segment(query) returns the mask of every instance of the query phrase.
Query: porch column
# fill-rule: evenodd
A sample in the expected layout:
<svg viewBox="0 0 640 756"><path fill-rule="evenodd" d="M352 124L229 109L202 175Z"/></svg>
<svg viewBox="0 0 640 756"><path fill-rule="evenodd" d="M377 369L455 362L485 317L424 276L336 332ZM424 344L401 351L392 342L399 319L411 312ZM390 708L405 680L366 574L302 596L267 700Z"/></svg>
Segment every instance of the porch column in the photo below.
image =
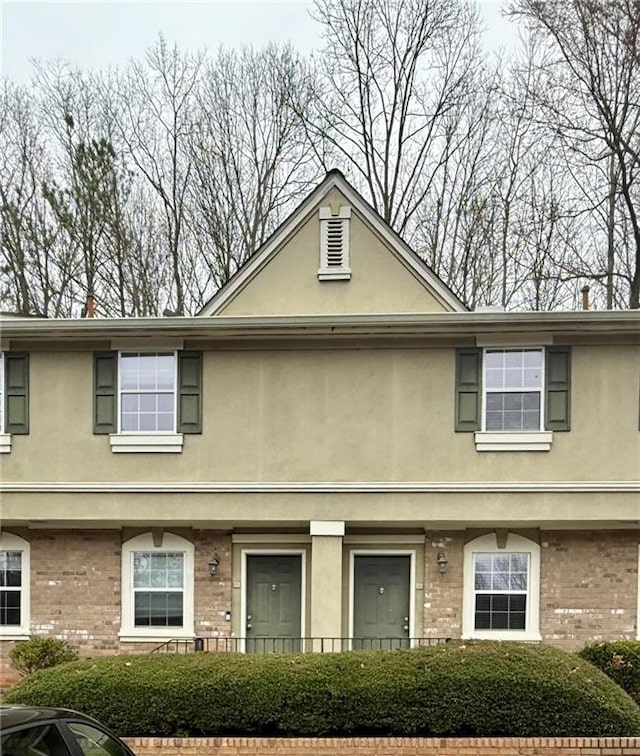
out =
<svg viewBox="0 0 640 756"><path fill-rule="evenodd" d="M342 551L345 521L310 521L310 534L312 538L311 563L311 588L310 635L314 638L313 647L314 651L342 651L339 639L342 635Z"/></svg>

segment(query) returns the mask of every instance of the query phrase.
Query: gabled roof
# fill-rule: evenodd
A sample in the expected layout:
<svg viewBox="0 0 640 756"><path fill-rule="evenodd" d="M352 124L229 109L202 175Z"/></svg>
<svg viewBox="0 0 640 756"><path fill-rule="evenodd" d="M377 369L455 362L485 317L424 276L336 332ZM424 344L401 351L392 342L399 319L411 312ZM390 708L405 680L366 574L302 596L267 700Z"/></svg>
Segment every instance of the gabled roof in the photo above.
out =
<svg viewBox="0 0 640 756"><path fill-rule="evenodd" d="M464 312L469 310L464 304L451 290L388 224L347 180L339 170L335 169L328 172L324 179L300 204L268 239L212 298L200 311L197 316L216 316L260 272L279 251L283 245L309 217L323 199L332 189L336 189L342 194L352 207L383 241L388 248L440 303L446 312Z"/></svg>

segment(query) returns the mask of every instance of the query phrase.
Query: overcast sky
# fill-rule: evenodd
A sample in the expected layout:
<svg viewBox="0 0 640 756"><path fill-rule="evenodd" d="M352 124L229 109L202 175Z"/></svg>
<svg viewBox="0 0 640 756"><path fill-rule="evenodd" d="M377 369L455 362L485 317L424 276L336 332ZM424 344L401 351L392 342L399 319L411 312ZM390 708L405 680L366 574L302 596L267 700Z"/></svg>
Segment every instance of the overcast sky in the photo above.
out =
<svg viewBox="0 0 640 756"><path fill-rule="evenodd" d="M306 0L183 0L179 2L143 0L0 0L1 48L0 69L3 77L23 83L30 79L34 57L43 61L60 58L84 69L121 65L131 58L140 58L162 33L169 44L177 43L180 50L214 48L221 43L231 46L246 44L261 45L270 40L278 42L291 41L299 51L305 53L320 46L320 26L308 15L314 4ZM487 28L486 43L492 49L511 44L514 38L510 23L500 17L500 10L506 3L502 0L481 0L480 5Z"/></svg>

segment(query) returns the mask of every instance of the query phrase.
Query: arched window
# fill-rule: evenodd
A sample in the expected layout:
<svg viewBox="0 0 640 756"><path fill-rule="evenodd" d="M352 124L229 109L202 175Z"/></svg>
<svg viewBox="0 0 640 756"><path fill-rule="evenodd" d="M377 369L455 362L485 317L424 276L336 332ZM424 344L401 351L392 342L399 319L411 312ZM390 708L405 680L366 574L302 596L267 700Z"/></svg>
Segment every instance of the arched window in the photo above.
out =
<svg viewBox="0 0 640 756"><path fill-rule="evenodd" d="M122 547L122 623L119 635L124 640L160 640L172 638L192 638L194 634L194 545L176 534L164 533L161 545L155 545L152 533L146 533L126 541Z"/></svg>
<svg viewBox="0 0 640 756"><path fill-rule="evenodd" d="M30 635L30 545L28 541L16 535L4 531L0 536L0 637L7 638L22 638Z"/></svg>
<svg viewBox="0 0 640 756"><path fill-rule="evenodd" d="M503 549L499 547L495 532L474 539L464 546L463 629L463 638L474 638L510 640L540 640L539 617L540 560L540 547L533 540L509 532Z"/></svg>

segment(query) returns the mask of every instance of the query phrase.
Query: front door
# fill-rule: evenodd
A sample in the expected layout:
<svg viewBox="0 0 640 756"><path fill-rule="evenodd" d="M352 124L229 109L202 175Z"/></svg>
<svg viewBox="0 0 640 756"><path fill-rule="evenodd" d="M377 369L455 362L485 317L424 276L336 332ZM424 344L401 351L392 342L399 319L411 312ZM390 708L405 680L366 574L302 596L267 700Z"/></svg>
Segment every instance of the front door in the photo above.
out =
<svg viewBox="0 0 640 756"><path fill-rule="evenodd" d="M291 652L300 650L301 622L301 555L247 555L247 583L246 648L247 652Z"/></svg>
<svg viewBox="0 0 640 756"><path fill-rule="evenodd" d="M391 649L409 646L410 621L409 615L410 556L386 555L356 555L354 559L354 596L353 649Z"/></svg>

